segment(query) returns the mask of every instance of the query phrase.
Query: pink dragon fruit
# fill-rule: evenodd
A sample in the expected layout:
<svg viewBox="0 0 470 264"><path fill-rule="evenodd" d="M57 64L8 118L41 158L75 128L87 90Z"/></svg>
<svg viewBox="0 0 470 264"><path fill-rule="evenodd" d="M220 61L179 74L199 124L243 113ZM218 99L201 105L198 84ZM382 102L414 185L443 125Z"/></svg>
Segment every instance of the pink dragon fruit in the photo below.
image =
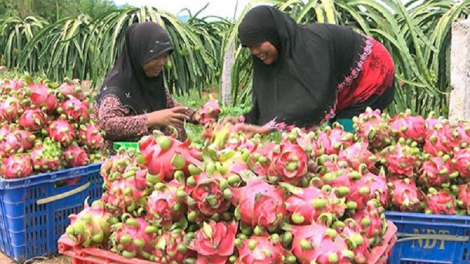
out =
<svg viewBox="0 0 470 264"><path fill-rule="evenodd" d="M429 159L424 161L421 166L420 169L419 181L423 184L428 187L438 187L450 184L451 179L458 178L458 172L454 168L451 163L450 156L446 155L442 157L432 157Z"/></svg>
<svg viewBox="0 0 470 264"><path fill-rule="evenodd" d="M468 122L459 122L454 128L454 130L456 134L456 139L458 142L458 144L454 144L462 148L465 148L470 145L470 123Z"/></svg>
<svg viewBox="0 0 470 264"><path fill-rule="evenodd" d="M302 147L289 141L284 141L279 144L279 148L275 148L272 154L272 162L269 171L269 176L276 176L280 177L282 181L289 183L296 184L301 180L301 178L307 174L307 167L308 157Z"/></svg>
<svg viewBox="0 0 470 264"><path fill-rule="evenodd" d="M427 133L426 125L426 121L423 117L419 115L413 116L410 109L408 109L403 112L396 114L390 121L389 127L391 135L393 135L396 139L403 138L407 141L409 140L414 141L418 143L423 143Z"/></svg>
<svg viewBox="0 0 470 264"><path fill-rule="evenodd" d="M155 249L155 242L156 234L158 229L148 223L142 218L134 218L127 214L126 214L122 223L117 223L112 226L112 233L110 239L111 247L111 251L115 252L127 258L138 258L149 259L151 258L151 254Z"/></svg>
<svg viewBox="0 0 470 264"><path fill-rule="evenodd" d="M437 214L452 215L456 214L456 203L454 198L448 191L444 189L440 190L436 190L435 188L431 187L428 191L426 198L427 205L425 209L425 213L430 214Z"/></svg>
<svg viewBox="0 0 470 264"><path fill-rule="evenodd" d="M220 108L217 101L218 100L212 99L205 103L199 111L198 111L201 117L199 123L202 124L206 124L210 122L215 122L220 112Z"/></svg>
<svg viewBox="0 0 470 264"><path fill-rule="evenodd" d="M257 177L252 177L246 180L246 186L237 188L231 188L233 193L232 204L237 207L235 210L235 215L245 224L252 227L258 225L269 230L275 230L284 220L287 213L285 202L285 196L281 188L269 184L265 181Z"/></svg>
<svg viewBox="0 0 470 264"><path fill-rule="evenodd" d="M79 85L76 81L67 80L58 87L57 86L57 90L62 98L67 98L70 96L72 96L76 98L81 101L85 100L87 96L86 94Z"/></svg>
<svg viewBox="0 0 470 264"><path fill-rule="evenodd" d="M393 209L404 212L417 212L422 207L424 207L422 202L424 198L423 191L419 190L414 179L406 178L408 179L397 179L389 182L389 187Z"/></svg>
<svg viewBox="0 0 470 264"><path fill-rule="evenodd" d="M102 197L102 199L106 204L109 211L113 213L122 214L126 212L139 215L141 213L138 209L146 204L142 198L148 196L149 191L145 177L137 177L137 172L132 168L128 168L123 175L129 175L128 177L115 180L111 182L107 182L103 185L105 192ZM146 173L146 169L141 169Z"/></svg>
<svg viewBox="0 0 470 264"><path fill-rule="evenodd" d="M238 257L234 263L237 264L243 264L247 263L254 264L277 263L283 263L285 258L289 257L289 254L282 246L279 239L276 241L267 234L263 234L259 236L254 235L249 238L242 241L237 245L238 251Z"/></svg>
<svg viewBox="0 0 470 264"><path fill-rule="evenodd" d="M58 113L60 114L64 113L68 119L72 122L81 122L81 123L89 119L89 111L88 102L86 101L81 101L73 96L69 96L69 98L61 104L57 110Z"/></svg>
<svg viewBox="0 0 470 264"><path fill-rule="evenodd" d="M35 135L31 132L20 129L14 125L10 125L9 127L10 133L6 134L4 138L0 138L0 142L2 142L3 150L6 153L12 154L15 153L24 152L33 148L35 139L36 139Z"/></svg>
<svg viewBox="0 0 470 264"><path fill-rule="evenodd" d="M76 167L83 166L87 165L89 161L87 152L81 147L77 144L75 143L71 143L64 151L64 159L70 168L71 167Z"/></svg>
<svg viewBox="0 0 470 264"><path fill-rule="evenodd" d="M184 231L177 229L170 231L166 231L162 234L156 237L155 242L155 249L151 253L150 260L159 263L185 263L185 260L189 259L193 259L197 257L197 252L189 249L184 245L183 239L185 234Z"/></svg>
<svg viewBox="0 0 470 264"><path fill-rule="evenodd" d="M365 111L358 116L353 118L353 126L355 130L358 137L366 141L368 141L372 150L380 150L384 148L391 143L390 137L390 133L388 128L389 120L389 116L385 114L381 114L381 112L379 109L373 110L368 107Z"/></svg>
<svg viewBox="0 0 470 264"><path fill-rule="evenodd" d="M415 172L415 168L419 167L419 158L420 150L415 146L411 146L405 143L404 138L400 138L396 144L387 147L380 153L383 157L382 163L385 164L391 176L395 178L406 178L413 177Z"/></svg>
<svg viewBox="0 0 470 264"><path fill-rule="evenodd" d="M330 128L323 131L320 131L317 135L317 140L318 146L322 149L324 154L338 154L341 149L345 149L353 144L354 136L352 133L347 132L340 128L334 128L332 129Z"/></svg>
<svg viewBox="0 0 470 264"><path fill-rule="evenodd" d="M141 152L141 155L138 160L143 165L147 167L150 174L163 176L161 178L169 181L173 179L175 170L182 170L187 175L189 174L188 167L190 163L196 166L200 166L202 163L196 155L199 154L194 149L190 149L190 141L182 142L174 138L177 135L169 136L165 136L162 132L155 130L153 135L143 137L139 142L139 148Z"/></svg>
<svg viewBox="0 0 470 264"><path fill-rule="evenodd" d="M0 103L0 123L2 123L5 121L10 123L17 119L23 112L23 109L18 98L11 96L6 98L5 99L4 97Z"/></svg>
<svg viewBox="0 0 470 264"><path fill-rule="evenodd" d="M84 146L86 146L91 150L98 149L102 148L104 144L104 140L103 133L100 128L98 124L91 122L89 123L80 125L78 132L78 139L80 144Z"/></svg>
<svg viewBox="0 0 470 264"><path fill-rule="evenodd" d="M364 165L367 169L371 171L375 171L375 165L377 161L377 157L368 149L369 145L367 141L360 141L362 142L357 142L351 145L346 148L339 151L338 158L339 161L343 161L348 163L350 167L358 171L360 167Z"/></svg>
<svg viewBox="0 0 470 264"><path fill-rule="evenodd" d="M20 178L26 177L32 175L33 169L31 158L29 154L21 153L19 154L15 154L8 157L2 161L2 165L0 168L0 175L7 179Z"/></svg>
<svg viewBox="0 0 470 264"><path fill-rule="evenodd" d="M371 246L379 245L382 241L387 225L385 218L384 209L377 200L371 200L366 203L366 208L355 212L355 214L351 217L354 218L359 228L363 231L360 232L365 235L369 240Z"/></svg>
<svg viewBox="0 0 470 264"><path fill-rule="evenodd" d="M315 187L311 186L307 188L299 188L282 184L293 194L287 198L286 203L287 210L291 216L291 219L294 224L301 225L306 225L317 221L320 215L324 213L331 213L338 218L342 217L346 209L346 205L332 193L328 193Z"/></svg>
<svg viewBox="0 0 470 264"><path fill-rule="evenodd" d="M22 126L25 130L32 131L36 131L40 130L45 127L46 124L48 120L47 120L45 115L40 109L36 108L32 109L26 109L23 113L18 119L18 124Z"/></svg>
<svg viewBox="0 0 470 264"><path fill-rule="evenodd" d="M105 210L105 206L103 202L98 200L93 202L91 206L87 205L89 201L85 200L84 204L84 208L79 214L71 214L69 218L71 222L67 228L66 233L70 239L74 242L74 245L80 245L84 247L98 247L107 248L108 239L111 233L111 224L118 220L113 218L110 213Z"/></svg>
<svg viewBox="0 0 470 264"><path fill-rule="evenodd" d="M313 262L320 264L328 264L333 263L344 264L351 263L354 259L354 253L348 249L346 241L338 235L337 231L320 224L310 224L312 225L300 226L291 226L287 229L293 234L294 238L292 242L292 251L300 264L309 264Z"/></svg>
<svg viewBox="0 0 470 264"><path fill-rule="evenodd" d="M198 252L197 261L198 264L226 264L229 257L234 253L235 245L235 236L238 226L236 222L217 222L211 221L208 223L204 222L202 226L195 234L195 238L189 244L188 248L197 252Z"/></svg>
<svg viewBox="0 0 470 264"><path fill-rule="evenodd" d="M223 179L225 179L219 174L208 175L208 173L204 171L199 175L189 177L186 184L186 191L189 196L189 199L194 202L189 205L189 214L188 218L193 219L192 215L196 214L195 222L199 222L208 219L215 214L220 214L226 212L230 206L231 193L229 189L225 189L221 188Z"/></svg>
<svg viewBox="0 0 470 264"><path fill-rule="evenodd" d="M55 120L50 122L50 124L46 129L48 133L49 137L58 142L64 147L66 147L72 143L75 139L75 131L73 126L67 121L63 119L57 119Z"/></svg>
<svg viewBox="0 0 470 264"><path fill-rule="evenodd" d="M361 229L358 225L355 220L351 218L348 218L343 221L343 225L338 225L336 229L340 236L345 240L347 244L349 249L354 253L354 262L359 264L363 263L367 263L367 261L370 255L370 244L369 239L361 234Z"/></svg>
<svg viewBox="0 0 470 264"><path fill-rule="evenodd" d="M427 153L433 156L442 156L446 154L450 154L454 146L459 145L455 143L455 139L454 132L452 128L448 122L440 122L442 123L437 123L433 125L433 129L431 131L428 127L428 131L423 148Z"/></svg>
<svg viewBox="0 0 470 264"><path fill-rule="evenodd" d="M110 182L121 179L127 167L131 167L131 165L136 165L137 163L136 158L132 152L128 152L123 149L117 151L116 155L114 155L106 159L101 166L100 171L101 176L103 177L105 182Z"/></svg>
<svg viewBox="0 0 470 264"><path fill-rule="evenodd" d="M451 161L453 167L459 174L460 178L464 179L466 181L470 180L470 149L466 148L455 148L453 153L453 157Z"/></svg>
<svg viewBox="0 0 470 264"><path fill-rule="evenodd" d="M45 85L41 83L33 83L29 85L29 89L31 90L31 94L30 98L31 102L34 106L39 107L44 111L48 113L55 113L59 105L59 101L57 97L53 92L51 89L50 89Z"/></svg>
<svg viewBox="0 0 470 264"><path fill-rule="evenodd" d="M456 202L459 208L463 209L462 215L466 215L470 214L470 184L468 183L466 184L462 184L458 186L459 188L459 193Z"/></svg>
<svg viewBox="0 0 470 264"><path fill-rule="evenodd" d="M63 152L61 147L59 143L54 141L47 137L43 141L36 145L31 151L31 158L34 170L37 171L42 172L55 171L61 169L61 157L63 156Z"/></svg>
<svg viewBox="0 0 470 264"><path fill-rule="evenodd" d="M146 218L148 222L159 227L170 227L172 223L180 221L185 217L186 205L182 199L178 197L178 193L184 192L184 184L175 180L173 180L167 183L155 185L155 189L147 199L146 207L147 216Z"/></svg>

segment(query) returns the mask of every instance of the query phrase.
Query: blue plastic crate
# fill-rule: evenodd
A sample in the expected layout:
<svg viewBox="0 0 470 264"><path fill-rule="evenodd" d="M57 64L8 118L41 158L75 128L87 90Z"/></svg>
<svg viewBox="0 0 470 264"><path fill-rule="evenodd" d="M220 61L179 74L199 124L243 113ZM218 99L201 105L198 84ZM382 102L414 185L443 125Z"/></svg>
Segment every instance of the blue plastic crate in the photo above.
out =
<svg viewBox="0 0 470 264"><path fill-rule="evenodd" d="M85 166L67 169L49 173L45 173L19 179L0 179L0 251L20 263L35 257L51 255L58 253L57 241L70 223L68 216L73 213L79 213L83 208L85 199L89 196L89 203L101 197L103 180L100 174L101 162Z"/></svg>
<svg viewBox="0 0 470 264"><path fill-rule="evenodd" d="M394 223L398 227L397 235L398 239L392 250L392 254L389 258L389 264L425 264L429 263L436 264L465 264L470 263L470 217L464 216L434 215L415 213L391 212L386 212L386 218Z"/></svg>

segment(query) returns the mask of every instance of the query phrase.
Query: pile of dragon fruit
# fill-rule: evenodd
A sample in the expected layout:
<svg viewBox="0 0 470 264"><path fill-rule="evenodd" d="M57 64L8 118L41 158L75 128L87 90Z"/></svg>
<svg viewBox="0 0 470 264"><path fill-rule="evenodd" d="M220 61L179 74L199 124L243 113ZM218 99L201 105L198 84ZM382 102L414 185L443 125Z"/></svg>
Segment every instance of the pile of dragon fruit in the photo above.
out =
<svg viewBox="0 0 470 264"><path fill-rule="evenodd" d="M25 75L21 78L0 80L0 176L7 179L21 178L40 173L55 171L72 167L82 166L102 160L100 150L103 144L103 135L98 126L91 118L89 104L91 97L81 89L78 82L65 82L60 85L53 83L46 79L35 81L29 76Z"/></svg>
<svg viewBox="0 0 470 264"><path fill-rule="evenodd" d="M234 133L235 125L212 123L205 126L204 146L179 141L173 136L167 136L158 131L139 140L139 152L121 149L102 164L101 174L104 178L103 196L79 213L70 216L71 222L65 233L76 245L101 248L128 258L139 258L160 263L319 263L367 263L375 247L382 246L387 227L384 212L390 201L389 192L385 175L373 168L378 161L367 150L367 143L358 143L359 139L338 127L315 132L305 132L297 128L283 134L278 143L259 136L248 139L242 132Z"/></svg>

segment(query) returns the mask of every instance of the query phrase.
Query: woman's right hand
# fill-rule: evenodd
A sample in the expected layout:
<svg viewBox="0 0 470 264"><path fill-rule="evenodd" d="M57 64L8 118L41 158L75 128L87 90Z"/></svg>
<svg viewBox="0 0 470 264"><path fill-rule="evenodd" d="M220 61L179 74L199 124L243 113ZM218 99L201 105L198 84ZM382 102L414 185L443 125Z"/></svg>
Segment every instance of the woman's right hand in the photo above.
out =
<svg viewBox="0 0 470 264"><path fill-rule="evenodd" d="M189 121L190 117L185 114L185 113L189 108L185 106L179 106L171 108L155 111L148 114L148 127L155 126L169 126L178 124L182 124L185 120Z"/></svg>

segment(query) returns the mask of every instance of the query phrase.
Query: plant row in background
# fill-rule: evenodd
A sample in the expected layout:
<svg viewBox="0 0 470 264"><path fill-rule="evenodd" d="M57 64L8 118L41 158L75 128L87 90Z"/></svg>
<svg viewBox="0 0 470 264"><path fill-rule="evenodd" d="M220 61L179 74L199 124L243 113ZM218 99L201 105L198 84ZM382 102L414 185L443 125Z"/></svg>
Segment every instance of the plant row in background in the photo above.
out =
<svg viewBox="0 0 470 264"><path fill-rule="evenodd" d="M175 94L184 94L191 89L204 90L220 86L224 53L233 41L237 43L237 26L240 20L229 20L218 17L202 17L192 16L186 21L179 20L175 15L156 8L146 7L141 8L127 7L109 11L93 19L84 14L74 18L65 18L54 23L50 23L38 17L4 17L0 19L0 46L4 62L9 68L33 72L42 72L54 80L62 80L66 76L93 80L96 87L111 67L122 46L125 28L135 21L153 20L162 23L168 31L177 51L171 56L166 78L168 85ZM414 113L424 115L432 111L444 116L448 113L448 94L450 90L450 60L451 26L453 22L467 18L470 4L468 1L427 1L415 0L403 2L395 0L368 1L358 0L351 0L272 1L252 1L250 5L246 6L241 16L250 8L251 4L273 4L280 9L291 14L293 18L302 23L318 21L345 25L370 35L383 42L392 53L396 65L398 90L395 102L390 108L392 114L409 108ZM249 102L251 85L250 58L248 51L235 44L235 55L236 59L232 71L232 92L235 105Z"/></svg>

